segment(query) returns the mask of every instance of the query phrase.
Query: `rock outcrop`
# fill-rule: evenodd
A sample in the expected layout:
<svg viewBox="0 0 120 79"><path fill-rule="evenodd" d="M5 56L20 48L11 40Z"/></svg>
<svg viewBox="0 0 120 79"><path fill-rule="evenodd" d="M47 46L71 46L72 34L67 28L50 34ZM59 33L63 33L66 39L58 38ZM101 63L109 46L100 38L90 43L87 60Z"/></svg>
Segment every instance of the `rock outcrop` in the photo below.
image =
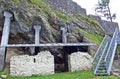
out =
<svg viewBox="0 0 120 79"><path fill-rule="evenodd" d="M79 7L81 6L71 0L45 0L52 8L53 9L58 10L64 13L73 15L74 14L82 14L86 15L86 9Z"/></svg>
<svg viewBox="0 0 120 79"><path fill-rule="evenodd" d="M106 33L111 34L113 34L115 30L116 27L119 29L118 23L116 22L112 22L104 20L103 20L98 16L93 15L89 15L90 17L98 21L104 29L105 29Z"/></svg>

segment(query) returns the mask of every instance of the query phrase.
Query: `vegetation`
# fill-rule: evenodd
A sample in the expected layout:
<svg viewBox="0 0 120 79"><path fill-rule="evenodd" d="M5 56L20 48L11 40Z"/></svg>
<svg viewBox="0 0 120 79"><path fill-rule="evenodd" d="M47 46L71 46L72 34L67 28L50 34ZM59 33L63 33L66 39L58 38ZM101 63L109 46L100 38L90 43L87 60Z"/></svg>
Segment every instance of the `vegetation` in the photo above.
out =
<svg viewBox="0 0 120 79"><path fill-rule="evenodd" d="M103 15L100 15L106 18L112 22L112 20L116 18L116 14L114 13L112 16L111 11L109 6L110 0L98 0L98 3L96 9L95 7L95 11L98 13L101 13Z"/></svg>
<svg viewBox="0 0 120 79"><path fill-rule="evenodd" d="M29 1L31 4L30 3L31 7L32 7L36 9L42 13L48 20L49 18L49 17L53 11L57 16L57 17L63 21L64 22L72 22L73 20L73 18L72 18L68 15L57 10L52 10L50 6L45 2L43 1L45 0L29 0ZM88 29L92 32L93 31L97 34L89 33L88 32L81 29L80 28L81 33L85 34L90 40L98 44L99 45L102 39L103 38L99 35L101 34L99 31L95 30L94 30L88 25L90 24L95 27L96 27L96 26L102 30L102 33L105 33L105 32L101 25L95 20L94 20L87 16L81 14L77 15L76 15L75 19L76 18L80 20L81 19L87 22L88 23L87 26L89 26L90 29ZM12 0L17 4L18 4L20 0Z"/></svg>
<svg viewBox="0 0 120 79"><path fill-rule="evenodd" d="M72 18L68 15L57 10L52 11L57 14L56 15L60 18L65 22L71 22L72 20Z"/></svg>
<svg viewBox="0 0 120 79"><path fill-rule="evenodd" d="M43 9L45 9L50 10L50 6L43 1L45 0L30 0L30 1L33 5L34 3L36 7L37 6ZM42 5L41 6L41 4L42 4Z"/></svg>
<svg viewBox="0 0 120 79"><path fill-rule="evenodd" d="M111 76L100 76L102 77L98 76L94 76L93 74L93 71L91 70L87 71L83 71L71 72L57 73L53 74L55 75L40 76L36 75L29 77L10 77L8 71L8 69L3 72L0 72L1 75L1 73L4 74L2 73L7 74L7 78L5 79L120 79L119 77Z"/></svg>
<svg viewBox="0 0 120 79"><path fill-rule="evenodd" d="M86 36L93 42L94 42L98 45L100 45L101 41L102 43L103 37L102 36L90 33L87 32L82 29L78 28L78 30Z"/></svg>
<svg viewBox="0 0 120 79"><path fill-rule="evenodd" d="M84 22L84 24L87 23L85 26L89 28L88 30L89 30L89 32L84 30L84 29L81 29L81 28L77 27L80 33L80 32L83 33L84 35L87 36L92 42L95 42L97 45L100 45L100 43L101 43L104 36L106 33L105 33L105 30L102 28L102 26L95 20L90 18L89 16L86 16L81 14L78 15L75 15L76 18L77 18L79 21ZM95 30L93 28L99 28L101 31L98 30ZM92 27L94 27L92 28ZM101 32L103 32L101 33ZM90 27L91 26L91 27Z"/></svg>
<svg viewBox="0 0 120 79"><path fill-rule="evenodd" d="M33 7L35 7L35 9L37 9L39 11L48 19L49 15L48 15L51 11L50 5L48 5L48 4L43 1L45 0L29 0Z"/></svg>
<svg viewBox="0 0 120 79"><path fill-rule="evenodd" d="M84 20L89 23L95 26L98 26L103 32L104 34L105 32L105 31L102 27L98 22L99 21L97 21L93 19L88 16L80 14L78 15L75 16L75 17L80 20L82 20L80 19Z"/></svg>
<svg viewBox="0 0 120 79"><path fill-rule="evenodd" d="M120 54L120 45L117 46L117 52L119 56Z"/></svg>
<svg viewBox="0 0 120 79"><path fill-rule="evenodd" d="M17 6L20 2L20 0L12 0Z"/></svg>

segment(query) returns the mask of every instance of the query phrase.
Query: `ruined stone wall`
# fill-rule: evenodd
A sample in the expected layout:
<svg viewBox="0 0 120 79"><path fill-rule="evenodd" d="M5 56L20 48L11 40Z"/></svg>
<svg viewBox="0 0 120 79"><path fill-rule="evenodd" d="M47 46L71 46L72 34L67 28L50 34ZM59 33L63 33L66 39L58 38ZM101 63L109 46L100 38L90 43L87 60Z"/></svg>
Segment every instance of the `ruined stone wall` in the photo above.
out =
<svg viewBox="0 0 120 79"><path fill-rule="evenodd" d="M64 13L73 14L79 14L79 13L87 15L86 14L86 10L85 9L80 7L81 6L71 0L44 0L48 3L48 5L49 3L52 8L53 9L58 10Z"/></svg>
<svg viewBox="0 0 120 79"><path fill-rule="evenodd" d="M43 75L54 74L54 58L52 54L51 56L51 53L47 51L43 51L43 52L38 53L38 55L34 56L23 55L17 56L13 56L10 61L10 75L13 76L26 76L39 75Z"/></svg>
<svg viewBox="0 0 120 79"><path fill-rule="evenodd" d="M68 63L69 71L73 71L86 70L91 69L92 65L92 61L93 61L92 57L86 52L76 52L72 53L71 55L69 55L68 59Z"/></svg>

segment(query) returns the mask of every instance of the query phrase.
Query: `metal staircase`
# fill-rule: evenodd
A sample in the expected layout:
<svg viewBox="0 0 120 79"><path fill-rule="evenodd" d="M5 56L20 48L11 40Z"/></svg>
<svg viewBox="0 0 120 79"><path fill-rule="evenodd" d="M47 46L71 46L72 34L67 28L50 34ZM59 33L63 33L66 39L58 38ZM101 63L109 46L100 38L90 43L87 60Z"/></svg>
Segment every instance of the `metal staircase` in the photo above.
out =
<svg viewBox="0 0 120 79"><path fill-rule="evenodd" d="M117 44L117 39L119 31L117 27L113 35L112 36L108 36L108 35L104 37L104 38L96 54L94 58L93 65L95 66L94 75L99 76L110 75L110 74L112 70L112 66L114 58L116 52Z"/></svg>

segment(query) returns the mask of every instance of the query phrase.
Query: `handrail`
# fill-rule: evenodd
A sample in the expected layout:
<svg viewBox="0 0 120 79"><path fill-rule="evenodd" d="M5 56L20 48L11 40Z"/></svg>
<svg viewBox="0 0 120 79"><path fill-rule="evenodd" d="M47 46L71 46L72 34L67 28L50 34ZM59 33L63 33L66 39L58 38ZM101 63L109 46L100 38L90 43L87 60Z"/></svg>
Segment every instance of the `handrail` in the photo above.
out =
<svg viewBox="0 0 120 79"><path fill-rule="evenodd" d="M109 66L107 70L108 75L110 75L111 69L112 71L112 66L114 58L116 51L117 46L117 42L116 42L114 47L112 56L110 60L111 60L109 64Z"/></svg>
<svg viewBox="0 0 120 79"><path fill-rule="evenodd" d="M95 62L99 62L98 61L100 57L103 52L103 50L107 42L109 42L111 38L109 37L111 36L106 35L103 40L98 49L97 52L94 57L93 61L94 67L98 64ZM96 60L97 58L98 60Z"/></svg>
<svg viewBox="0 0 120 79"><path fill-rule="evenodd" d="M112 45L113 40L114 41L116 35L116 31L115 31L112 38L109 46L108 50L109 52ZM106 61L107 57L109 53L108 51L107 53L104 61Z"/></svg>
<svg viewBox="0 0 120 79"><path fill-rule="evenodd" d="M115 52L117 45L116 39L118 32L118 28L116 28L111 41L110 44L110 45L107 52L105 59L106 63L106 67L108 75L110 75L112 65L115 53Z"/></svg>
<svg viewBox="0 0 120 79"><path fill-rule="evenodd" d="M98 49L96 54L95 55L93 59L93 63L100 50L107 36L105 36L102 41Z"/></svg>
<svg viewBox="0 0 120 79"><path fill-rule="evenodd" d="M94 73L95 74L100 63L103 57L103 55L104 55L108 45L108 42L107 42L104 49L103 48L103 52L99 60L95 70Z"/></svg>

